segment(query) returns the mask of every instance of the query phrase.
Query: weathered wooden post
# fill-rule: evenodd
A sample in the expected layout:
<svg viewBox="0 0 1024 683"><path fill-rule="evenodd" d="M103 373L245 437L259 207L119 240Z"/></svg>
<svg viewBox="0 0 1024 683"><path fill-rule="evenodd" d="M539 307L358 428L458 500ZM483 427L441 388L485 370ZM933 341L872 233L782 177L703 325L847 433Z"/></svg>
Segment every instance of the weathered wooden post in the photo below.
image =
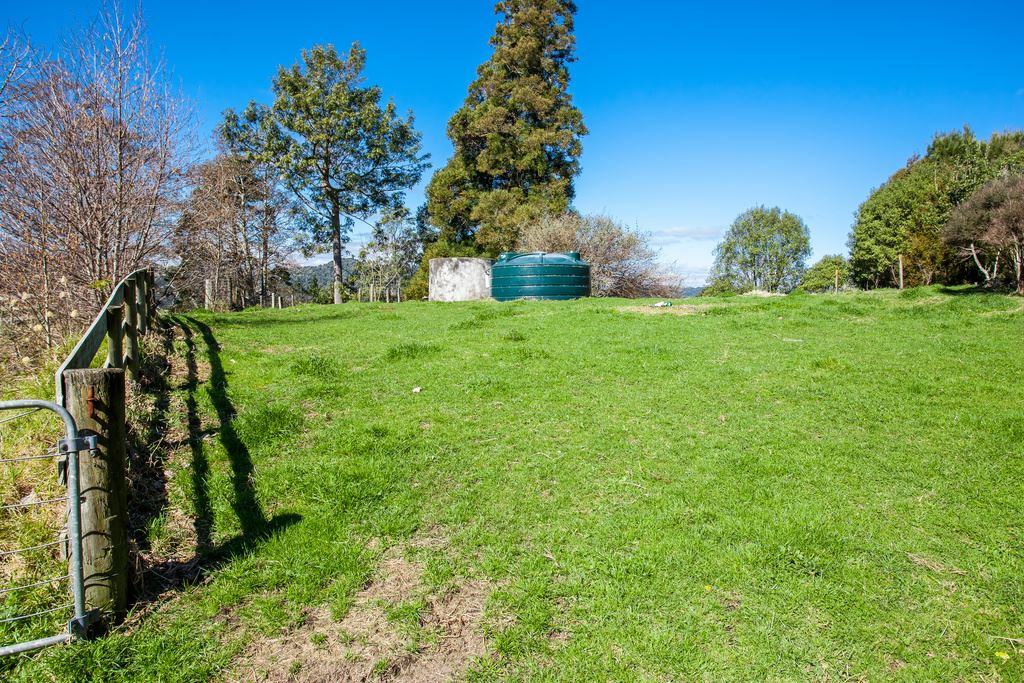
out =
<svg viewBox="0 0 1024 683"><path fill-rule="evenodd" d="M137 328L140 337L145 336L148 328L148 319L149 315L148 306L148 280L147 275L143 274L136 277L136 282Z"/></svg>
<svg viewBox="0 0 1024 683"><path fill-rule="evenodd" d="M132 277L125 280L124 295L126 313L124 317L125 345L125 356L124 367L130 380L138 382L139 378L139 356L138 325L137 318L138 310L136 294L137 289L136 278Z"/></svg>
<svg viewBox="0 0 1024 683"><path fill-rule="evenodd" d="M122 369L67 370L64 374L66 406L79 428L81 436L97 435L98 450L79 459L79 477L82 495L81 518L83 573L87 608L99 610L115 621L123 617L127 606L128 574L126 444L125 439L125 375Z"/></svg>
<svg viewBox="0 0 1024 683"><path fill-rule="evenodd" d="M124 364L123 335L123 306L113 306L108 309L106 314L107 322L107 366L114 368L123 368Z"/></svg>

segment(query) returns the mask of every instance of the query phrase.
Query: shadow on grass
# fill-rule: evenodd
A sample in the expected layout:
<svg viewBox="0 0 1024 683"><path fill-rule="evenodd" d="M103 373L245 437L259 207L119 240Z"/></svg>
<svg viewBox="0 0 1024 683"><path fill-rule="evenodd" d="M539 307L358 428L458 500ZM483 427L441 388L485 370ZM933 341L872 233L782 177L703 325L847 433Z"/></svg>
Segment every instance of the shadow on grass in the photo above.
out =
<svg viewBox="0 0 1024 683"><path fill-rule="evenodd" d="M1005 295L1014 293L1015 289L1005 286L996 285L987 287L980 285L963 285L957 286L941 285L937 288L939 293L946 295L961 296L992 295Z"/></svg>
<svg viewBox="0 0 1024 683"><path fill-rule="evenodd" d="M149 602L161 593L195 583L211 570L237 556L246 553L277 532L301 520L298 514L281 514L268 519L259 504L253 481L254 469L248 447L239 436L234 424L236 412L228 392L228 384L219 353L220 347L208 325L187 316L172 320L164 334L164 351L172 354L174 328L181 334L185 349L186 379L180 387L184 394L188 443L191 453L190 468L194 510L194 529L196 536L196 553L185 559L176 558L153 563L145 569L158 580L153 587L139 586L137 602ZM214 513L209 493L210 464L204 449L204 440L213 435L217 436L228 457L233 491L232 506L241 526L241 534L218 544L213 543ZM219 428L204 430L197 397L202 382L199 373L199 340L210 369L206 389L215 410ZM167 416L172 388L164 375L162 382L153 384L157 394L153 421L149 430L150 439L166 434L169 423ZM163 488L162 498L156 497L162 508L147 515L150 520L167 508L166 482L161 461L159 466ZM136 528L136 536L144 536L145 529Z"/></svg>

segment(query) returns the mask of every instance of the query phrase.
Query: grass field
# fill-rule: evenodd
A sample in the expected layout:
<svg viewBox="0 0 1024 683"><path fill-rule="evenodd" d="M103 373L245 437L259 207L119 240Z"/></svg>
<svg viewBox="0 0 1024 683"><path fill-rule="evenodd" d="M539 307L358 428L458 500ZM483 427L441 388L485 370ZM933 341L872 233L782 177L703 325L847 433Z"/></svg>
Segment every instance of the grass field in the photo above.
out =
<svg viewBox="0 0 1024 683"><path fill-rule="evenodd" d="M143 541L169 584L114 633L86 644L48 650L7 670L12 679L164 681L317 677L335 665L398 679L433 653L470 680L1023 680L1024 671L1024 306L1019 298L927 288L848 295L687 300L662 313L633 301L354 305L172 317L174 375L158 408L154 445L166 450L166 502L151 511ZM274 651L309 652L275 660Z"/></svg>

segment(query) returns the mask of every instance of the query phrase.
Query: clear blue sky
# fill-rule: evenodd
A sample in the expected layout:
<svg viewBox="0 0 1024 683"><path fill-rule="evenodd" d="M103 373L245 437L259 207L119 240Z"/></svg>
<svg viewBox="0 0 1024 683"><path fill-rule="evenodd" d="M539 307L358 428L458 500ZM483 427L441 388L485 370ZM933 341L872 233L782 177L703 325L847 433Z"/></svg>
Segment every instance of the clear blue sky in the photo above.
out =
<svg viewBox="0 0 1024 683"><path fill-rule="evenodd" d="M757 204L777 205L801 215L810 227L815 257L843 251L854 211L867 194L916 152L923 152L933 134L969 124L979 135L1024 126L1024 57L1019 36L1024 14L1023 2L925 3L870 2L787 4L777 3L581 2L577 16L578 62L572 66L572 91L591 132L585 142L575 206L584 212L605 212L653 234L665 262L675 262L693 285L702 282L717 238L740 211ZM461 103L478 64L487 58L495 19L489 0L446 2L169 2L150 0L143 5L153 45L161 48L188 96L196 103L203 134L207 136L225 107L242 107L250 98L270 102L269 83L279 64L293 64L303 47L330 42L342 49L358 39L368 51L367 75L403 108L413 109L435 167L444 163L452 150L445 136L446 120ZM99 4L93 1L4 2L3 16L46 46L61 32L90 18ZM422 185L409 194L411 207L423 202Z"/></svg>

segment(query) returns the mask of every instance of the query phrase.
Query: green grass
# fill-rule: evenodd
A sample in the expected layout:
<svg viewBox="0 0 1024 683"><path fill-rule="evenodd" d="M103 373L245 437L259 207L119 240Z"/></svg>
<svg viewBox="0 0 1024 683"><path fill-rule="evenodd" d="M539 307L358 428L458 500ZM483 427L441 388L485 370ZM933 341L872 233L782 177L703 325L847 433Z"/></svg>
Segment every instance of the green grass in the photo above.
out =
<svg viewBox="0 0 1024 683"><path fill-rule="evenodd" d="M426 580L438 586L481 575L494 584L485 618L491 657L472 666L473 680L1022 680L1024 647L1001 638L1024 638L1024 353L1024 309L1019 298L932 288L851 295L686 301L709 306L692 315L650 315L620 310L638 302L612 301L316 306L174 318L187 334L174 351L210 369L210 380L176 387L193 428L221 424L172 468L167 499L197 519L210 567L203 582L185 587L107 637L21 659L7 674L14 680L198 680L220 677L248 640L301 623L303 606L329 605L340 619L386 548L436 525L450 544L426 553ZM389 616L411 628L422 605L408 603ZM150 527L158 544L168 532L161 516Z"/></svg>

